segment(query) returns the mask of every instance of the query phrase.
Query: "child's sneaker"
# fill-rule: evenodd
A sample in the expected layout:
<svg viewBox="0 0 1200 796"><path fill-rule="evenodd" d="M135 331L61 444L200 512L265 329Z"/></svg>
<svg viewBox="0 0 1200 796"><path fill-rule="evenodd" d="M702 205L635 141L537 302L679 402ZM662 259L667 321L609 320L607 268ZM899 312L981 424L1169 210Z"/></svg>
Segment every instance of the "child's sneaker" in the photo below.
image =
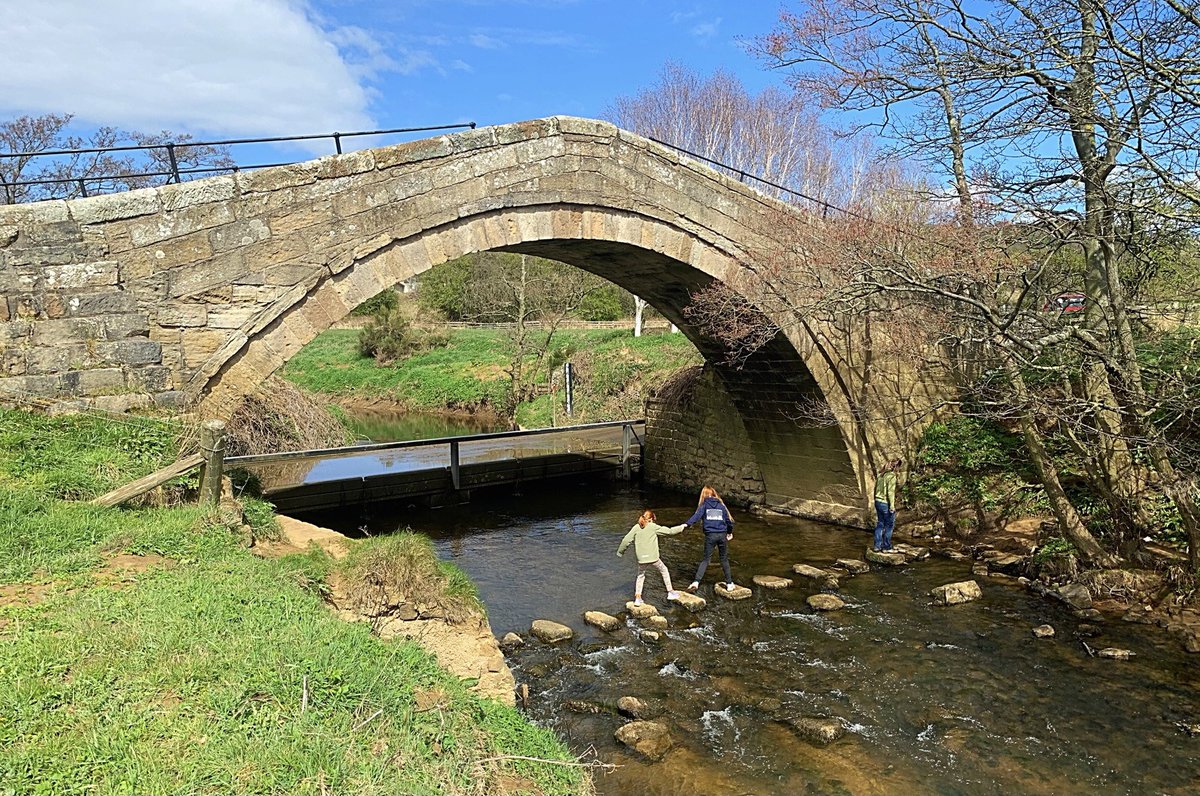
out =
<svg viewBox="0 0 1200 796"><path fill-rule="evenodd" d="M667 591L667 599L670 601L674 601L679 599L679 591Z"/></svg>
<svg viewBox="0 0 1200 796"><path fill-rule="evenodd" d="M686 591L695 593L699 587L699 582L694 581L687 587Z"/></svg>
<svg viewBox="0 0 1200 796"><path fill-rule="evenodd" d="M634 598L633 604L636 606L640 606L644 604L642 597L639 595Z"/></svg>
<svg viewBox="0 0 1200 796"><path fill-rule="evenodd" d="M726 585L726 591L730 592L734 591L736 587L734 582L727 582Z"/></svg>

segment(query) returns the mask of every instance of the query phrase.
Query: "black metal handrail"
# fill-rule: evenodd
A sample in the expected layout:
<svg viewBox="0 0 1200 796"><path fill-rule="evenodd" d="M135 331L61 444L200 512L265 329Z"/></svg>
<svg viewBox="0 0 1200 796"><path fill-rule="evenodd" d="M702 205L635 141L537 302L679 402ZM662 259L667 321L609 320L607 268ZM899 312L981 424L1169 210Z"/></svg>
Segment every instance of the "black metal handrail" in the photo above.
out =
<svg viewBox="0 0 1200 796"><path fill-rule="evenodd" d="M166 150L171 168L167 171L128 173L8 182L0 178L0 188L37 185L77 183L83 195L88 196L85 183L151 177L170 177L178 184L183 174L218 173L292 165L298 161L262 164L183 168L179 168L176 155L178 149L249 144L279 143L332 139L337 154L343 154L342 138L476 128L474 121L457 124L375 130L254 138L243 138L208 141L167 142L156 144L129 145L21 152L0 152L0 159L48 157L115 152Z"/></svg>
<svg viewBox="0 0 1200 796"><path fill-rule="evenodd" d="M331 448L226 457L224 461L228 465L259 464L301 458L313 458L331 456L347 456L373 452L459 443L534 436L565 432L593 430L608 428L644 426L646 421L639 419L609 421L569 426L455 436Z"/></svg>

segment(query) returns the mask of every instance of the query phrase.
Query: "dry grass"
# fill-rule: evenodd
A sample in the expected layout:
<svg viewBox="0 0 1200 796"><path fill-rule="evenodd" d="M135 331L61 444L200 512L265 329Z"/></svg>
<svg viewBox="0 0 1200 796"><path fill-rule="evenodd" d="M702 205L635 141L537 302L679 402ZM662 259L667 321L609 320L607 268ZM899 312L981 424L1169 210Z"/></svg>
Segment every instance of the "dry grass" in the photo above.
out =
<svg viewBox="0 0 1200 796"><path fill-rule="evenodd" d="M227 424L227 454L231 456L333 447L351 442L347 428L325 405L288 382L272 376L254 393L246 397L235 411Z"/></svg>

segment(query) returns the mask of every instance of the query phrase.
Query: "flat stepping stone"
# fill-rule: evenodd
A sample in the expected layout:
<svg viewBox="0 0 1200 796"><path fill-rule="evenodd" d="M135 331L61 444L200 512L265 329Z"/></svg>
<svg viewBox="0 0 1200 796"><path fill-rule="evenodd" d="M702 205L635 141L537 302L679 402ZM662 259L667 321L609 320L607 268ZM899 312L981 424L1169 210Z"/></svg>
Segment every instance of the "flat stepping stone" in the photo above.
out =
<svg viewBox="0 0 1200 796"><path fill-rule="evenodd" d="M639 639L648 643L656 644L661 641L661 632L655 630L643 629L638 632Z"/></svg>
<svg viewBox="0 0 1200 796"><path fill-rule="evenodd" d="M531 633L540 640L546 643L555 643L573 638L573 631L567 626L547 620L539 619L532 622L531 629Z"/></svg>
<svg viewBox="0 0 1200 796"><path fill-rule="evenodd" d="M809 596L806 601L810 608L819 611L829 611L840 610L846 606L845 602L835 595L822 593Z"/></svg>
<svg viewBox="0 0 1200 796"><path fill-rule="evenodd" d="M674 602L689 611L695 613L705 609L707 606L707 600L695 594L685 591L680 591L677 598Z"/></svg>
<svg viewBox="0 0 1200 796"><path fill-rule="evenodd" d="M665 631L668 627L668 622L665 616L658 615L654 615L641 620L642 625L647 628L653 630Z"/></svg>
<svg viewBox="0 0 1200 796"><path fill-rule="evenodd" d="M845 570L851 574L864 574L870 571L870 567L868 563L864 561L856 559L851 559L841 558L836 560L835 566Z"/></svg>
<svg viewBox="0 0 1200 796"><path fill-rule="evenodd" d="M805 564L793 564L792 569L793 573L811 579L821 579L829 577L836 577L836 574L820 568Z"/></svg>
<svg viewBox="0 0 1200 796"><path fill-rule="evenodd" d="M793 584L793 580L771 575L753 575L752 582L756 585L772 590L790 588Z"/></svg>
<svg viewBox="0 0 1200 796"><path fill-rule="evenodd" d="M636 605L632 600L624 604L628 612L636 619L644 619L648 617L658 615L658 609L654 606L648 603L644 603L640 605Z"/></svg>
<svg viewBox="0 0 1200 796"><path fill-rule="evenodd" d="M727 590L725 583L719 583L715 586L714 590L717 595L729 600L737 601L748 599L752 596L752 590L747 587L737 585L731 590Z"/></svg>
<svg viewBox="0 0 1200 796"><path fill-rule="evenodd" d="M951 606L981 599L983 595L981 589L975 580L946 584L932 589L929 593L935 605Z"/></svg>
<svg viewBox="0 0 1200 796"><path fill-rule="evenodd" d="M924 560L930 558L930 552L928 548L924 547L911 545L903 543L893 544L891 552L898 552L912 560Z"/></svg>
<svg viewBox="0 0 1200 796"><path fill-rule="evenodd" d="M602 630L610 632L618 629L621 625L620 620L606 613L598 611L588 611L583 614L585 622Z"/></svg>
<svg viewBox="0 0 1200 796"><path fill-rule="evenodd" d="M869 562L886 566L901 566L907 564L907 559L903 554L890 551L877 552L868 548L864 553L865 560Z"/></svg>

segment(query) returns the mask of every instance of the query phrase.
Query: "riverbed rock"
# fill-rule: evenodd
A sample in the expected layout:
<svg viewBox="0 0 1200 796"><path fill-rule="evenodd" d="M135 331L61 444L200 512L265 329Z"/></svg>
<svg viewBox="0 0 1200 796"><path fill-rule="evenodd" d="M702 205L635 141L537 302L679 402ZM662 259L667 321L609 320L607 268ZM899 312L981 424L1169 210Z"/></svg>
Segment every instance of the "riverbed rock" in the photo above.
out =
<svg viewBox="0 0 1200 796"><path fill-rule="evenodd" d="M936 605L955 605L977 600L983 597L982 591L977 582L972 580L947 584L932 589L929 593Z"/></svg>
<svg viewBox="0 0 1200 796"><path fill-rule="evenodd" d="M751 578L753 583L764 588L774 590L789 588L793 585L793 580L771 575L755 575Z"/></svg>
<svg viewBox="0 0 1200 796"><path fill-rule="evenodd" d="M653 615L640 620L643 626L651 630L665 631L668 627L668 621L665 616L657 615Z"/></svg>
<svg viewBox="0 0 1200 796"><path fill-rule="evenodd" d="M600 714L613 712L610 707L597 703L584 700L566 700L561 703L561 707L565 710L576 713L587 714Z"/></svg>
<svg viewBox="0 0 1200 796"><path fill-rule="evenodd" d="M886 566L901 566L907 563L907 559L903 554L890 551L881 551L877 552L869 548L864 553L865 560L869 562Z"/></svg>
<svg viewBox="0 0 1200 796"><path fill-rule="evenodd" d="M567 626L547 620L539 619L532 622L531 629L531 633L540 640L546 643L555 643L567 640L573 637L573 631Z"/></svg>
<svg viewBox="0 0 1200 796"><path fill-rule="evenodd" d="M660 761L672 747L673 743L669 729L666 725L660 722L636 720L625 724L618 728L615 733L615 739L652 761Z"/></svg>
<svg viewBox="0 0 1200 796"><path fill-rule="evenodd" d="M586 623L596 627L604 631L611 632L617 629L621 626L621 622L615 617L600 611L586 611L583 616Z"/></svg>
<svg viewBox="0 0 1200 796"><path fill-rule="evenodd" d="M1025 557L1006 553L1001 553L1000 555L990 558L986 561L989 571L1014 576L1020 576L1025 570L1026 561Z"/></svg>
<svg viewBox="0 0 1200 796"><path fill-rule="evenodd" d="M717 595L729 600L738 601L747 599L752 596L752 590L747 587L735 584L732 590L727 589L725 583L719 583L715 586L714 591Z"/></svg>
<svg viewBox="0 0 1200 796"><path fill-rule="evenodd" d="M500 646L504 649L515 649L525 646L525 641L521 636L514 632L509 632L500 640Z"/></svg>
<svg viewBox="0 0 1200 796"><path fill-rule="evenodd" d="M617 709L623 715L636 719L652 719L665 712L665 707L660 701L630 696L621 696L617 702Z"/></svg>
<svg viewBox="0 0 1200 796"><path fill-rule="evenodd" d="M909 560L921 561L930 558L930 550L926 547L911 545L904 543L897 543L893 545L891 552L897 552L903 555Z"/></svg>
<svg viewBox="0 0 1200 796"><path fill-rule="evenodd" d="M1033 635L1038 638L1051 638L1055 636L1055 628L1048 624L1043 624L1032 629Z"/></svg>
<svg viewBox="0 0 1200 796"><path fill-rule="evenodd" d="M757 708L762 711L768 713L774 713L779 711L782 707L782 703L779 699L768 697L760 700L757 704Z"/></svg>
<svg viewBox="0 0 1200 796"><path fill-rule="evenodd" d="M839 719L823 717L798 717L785 720L798 736L811 743L819 745L824 745L840 739L845 733L844 725Z"/></svg>
<svg viewBox="0 0 1200 796"><path fill-rule="evenodd" d="M627 611L636 619L644 619L648 617L658 615L659 612L655 606L648 603L644 603L640 605L636 605L633 601L628 601L625 605Z"/></svg>
<svg viewBox="0 0 1200 796"><path fill-rule="evenodd" d="M986 563L981 562L973 563L972 570L972 574L979 577L985 577L991 573Z"/></svg>
<svg viewBox="0 0 1200 796"><path fill-rule="evenodd" d="M1095 622L1099 622L1103 621L1103 614L1097 609L1091 607L1086 609L1079 609L1072 611L1072 615L1077 618L1087 621Z"/></svg>
<svg viewBox="0 0 1200 796"><path fill-rule="evenodd" d="M638 632L638 638L647 643L654 644L661 643L662 635L659 631L647 629L643 629Z"/></svg>
<svg viewBox="0 0 1200 796"><path fill-rule="evenodd" d="M1074 633L1075 636L1079 638L1092 638L1099 635L1103 632L1101 627L1093 624L1083 623L1078 626Z"/></svg>
<svg viewBox="0 0 1200 796"><path fill-rule="evenodd" d="M845 570L851 574L864 574L870 571L870 565L864 561L856 559L838 558L835 563L835 566Z"/></svg>
<svg viewBox="0 0 1200 796"><path fill-rule="evenodd" d="M1135 656L1135 653L1127 649L1109 647L1098 650L1097 654L1099 657L1120 660L1128 660Z"/></svg>
<svg viewBox="0 0 1200 796"><path fill-rule="evenodd" d="M845 602L835 595L822 593L809 596L806 601L810 608L819 611L829 611L840 610L846 606Z"/></svg>
<svg viewBox="0 0 1200 796"><path fill-rule="evenodd" d="M1062 601L1066 603L1072 608L1078 610L1088 609L1092 608L1092 596L1089 589L1081 583L1068 583L1058 588L1055 593Z"/></svg>
<svg viewBox="0 0 1200 796"><path fill-rule="evenodd" d="M677 598L674 602L689 611L695 613L705 609L707 605L707 601L704 598L692 593L684 591L680 591Z"/></svg>

